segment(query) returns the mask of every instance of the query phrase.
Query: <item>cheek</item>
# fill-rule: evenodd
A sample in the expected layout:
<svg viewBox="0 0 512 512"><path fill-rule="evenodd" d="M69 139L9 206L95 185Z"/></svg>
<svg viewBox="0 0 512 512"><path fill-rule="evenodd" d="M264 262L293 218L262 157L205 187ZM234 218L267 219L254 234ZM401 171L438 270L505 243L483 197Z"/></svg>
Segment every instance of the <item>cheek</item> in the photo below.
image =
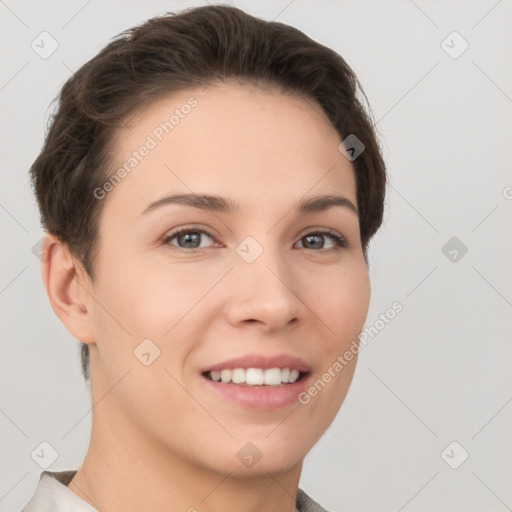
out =
<svg viewBox="0 0 512 512"><path fill-rule="evenodd" d="M340 350L359 335L364 325L368 312L370 300L370 286L368 272L363 262L340 270L338 275L331 275L329 280L321 287L315 287L312 308L321 320L329 329L330 337L325 339L331 339L332 343L327 344L326 350Z"/></svg>
<svg viewBox="0 0 512 512"><path fill-rule="evenodd" d="M312 298L311 306L323 325L328 326L323 330L326 334L320 338L322 342L318 344L315 350L320 365L304 398L303 406L307 408L309 416L318 418L315 428L316 441L334 420L349 390L357 363L357 353L350 352L350 347L356 342L364 326L368 311L370 299L370 286L368 273L364 263L356 264L332 277L322 289L316 286ZM339 358L349 351L349 361Z"/></svg>
<svg viewBox="0 0 512 512"><path fill-rule="evenodd" d="M112 266L104 282L102 293L102 299L116 314L116 318L123 322L133 337L141 336L148 337L162 337L173 325L197 300L197 295L206 292L208 288L208 282L195 272L193 275L178 266L151 265L136 258L126 258L117 264Z"/></svg>
<svg viewBox="0 0 512 512"><path fill-rule="evenodd" d="M159 354L153 366L171 369L175 372L181 373L180 364L187 358L198 338L198 333L210 320L211 312L208 308L209 293L225 270L204 265L149 265L140 261L133 263L126 259L103 273L102 289L98 293L98 308L95 316L97 343L104 365L108 365L110 373L122 373L124 368L138 368L139 364L134 353L137 353L138 345L152 347L151 343L141 344L145 340L150 339L155 345L154 351Z"/></svg>
<svg viewBox="0 0 512 512"><path fill-rule="evenodd" d="M125 295L121 300L123 310L122 314L132 326L133 331L140 335L166 340L184 329L187 324L203 321L204 299L219 280L221 272L204 265L189 266L169 265L160 267L156 266L141 266L125 290Z"/></svg>

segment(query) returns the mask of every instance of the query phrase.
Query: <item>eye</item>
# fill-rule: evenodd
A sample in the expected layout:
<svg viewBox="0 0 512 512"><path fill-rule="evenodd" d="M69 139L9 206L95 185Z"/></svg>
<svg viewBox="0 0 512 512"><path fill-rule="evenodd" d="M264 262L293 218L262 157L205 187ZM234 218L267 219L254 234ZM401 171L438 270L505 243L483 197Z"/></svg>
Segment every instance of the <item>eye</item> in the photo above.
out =
<svg viewBox="0 0 512 512"><path fill-rule="evenodd" d="M338 251L348 246L346 240L337 232L330 230L319 230L312 231L301 237L299 241L302 245L301 248L313 250L317 252L329 253ZM163 241L164 245L174 246L187 252L195 252L210 246L201 244L203 237L206 237L213 241L213 237L206 231L200 229L188 228L183 228L165 237ZM331 241L331 247L325 247L326 239Z"/></svg>
<svg viewBox="0 0 512 512"><path fill-rule="evenodd" d="M213 240L213 237L207 232L203 230L190 228L184 228L176 232L172 233L164 239L163 243L167 245L177 245L171 242L176 239L178 249L186 249L190 252L193 252L198 249L205 248L201 244L201 238L205 236Z"/></svg>
<svg viewBox="0 0 512 512"><path fill-rule="evenodd" d="M347 242L341 235L334 231L328 230L320 230L318 231L313 231L301 237L300 241L305 249L321 250L328 253L338 251L348 246ZM334 246L325 248L325 238L330 239L334 242Z"/></svg>

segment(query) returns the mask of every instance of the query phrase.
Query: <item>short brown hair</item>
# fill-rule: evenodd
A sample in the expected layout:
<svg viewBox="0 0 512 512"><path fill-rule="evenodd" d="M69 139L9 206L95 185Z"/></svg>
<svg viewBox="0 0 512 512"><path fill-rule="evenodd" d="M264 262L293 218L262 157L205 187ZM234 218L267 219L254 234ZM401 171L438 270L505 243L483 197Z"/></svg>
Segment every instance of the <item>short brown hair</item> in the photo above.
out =
<svg viewBox="0 0 512 512"><path fill-rule="evenodd" d="M189 9L153 18L136 27L123 32L75 73L64 85L58 97L58 109L51 119L42 150L30 169L31 180L39 206L43 228L58 237L80 261L90 277L94 281L94 252L97 247L98 228L103 202L97 200L93 192L112 175L112 148L114 132L128 116L140 111L152 102L174 92L209 85L231 79L264 87L268 86L315 101L320 105L343 140L352 133L364 144L364 150L354 162L361 242L366 263L368 242L382 224L385 197L386 171L367 99L357 77L342 57L332 50L316 42L297 29L281 23L262 20L231 6L215 5ZM81 344L82 374L89 379L89 345ZM368 112L361 101L364 96Z"/></svg>

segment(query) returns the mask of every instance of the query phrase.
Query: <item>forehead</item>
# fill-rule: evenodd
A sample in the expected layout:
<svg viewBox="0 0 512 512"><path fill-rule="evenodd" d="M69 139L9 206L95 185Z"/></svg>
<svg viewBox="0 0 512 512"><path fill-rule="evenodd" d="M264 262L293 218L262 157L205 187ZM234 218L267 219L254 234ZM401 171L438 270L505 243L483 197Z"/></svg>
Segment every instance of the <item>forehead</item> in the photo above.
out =
<svg viewBox="0 0 512 512"><path fill-rule="evenodd" d="M182 91L160 99L127 120L124 129L117 134L113 148L114 171L124 168L123 177L108 196L109 202L120 207L130 205L139 212L150 202L169 193L184 192L199 192L232 197L242 204L281 203L289 198L299 200L310 193L342 193L355 201L355 180L352 166L338 149L341 139L321 108L315 102L287 94L234 84L225 84L219 86Z"/></svg>

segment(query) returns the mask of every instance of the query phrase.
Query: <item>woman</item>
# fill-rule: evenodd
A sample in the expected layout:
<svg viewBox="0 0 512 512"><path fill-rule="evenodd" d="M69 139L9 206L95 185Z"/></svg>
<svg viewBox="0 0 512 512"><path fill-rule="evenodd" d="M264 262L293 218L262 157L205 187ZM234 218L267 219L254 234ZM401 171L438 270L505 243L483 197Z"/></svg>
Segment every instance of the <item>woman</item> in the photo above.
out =
<svg viewBox="0 0 512 512"><path fill-rule="evenodd" d="M304 458L333 421L349 389L357 358L357 340L367 316L370 294L367 260L368 243L382 222L385 187L385 167L372 123L357 96L361 89L354 74L340 56L291 27L255 18L234 7L208 6L155 18L122 34L74 74L61 90L59 106L42 150L30 171L46 234L41 271L51 305L70 333L82 343L82 370L92 389L92 433L86 457L78 470L42 473L38 488L24 511L218 510L317 511L325 510L298 487Z"/></svg>

